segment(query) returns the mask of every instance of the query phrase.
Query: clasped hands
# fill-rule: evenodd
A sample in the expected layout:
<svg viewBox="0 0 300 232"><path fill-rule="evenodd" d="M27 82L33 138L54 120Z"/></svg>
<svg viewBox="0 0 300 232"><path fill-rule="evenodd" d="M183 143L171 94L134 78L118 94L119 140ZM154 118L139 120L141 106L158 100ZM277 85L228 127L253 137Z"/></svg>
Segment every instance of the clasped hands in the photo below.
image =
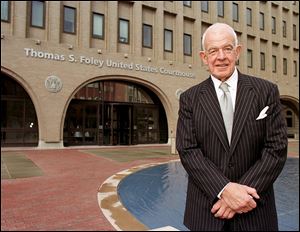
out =
<svg viewBox="0 0 300 232"><path fill-rule="evenodd" d="M213 206L211 210L215 217L223 219L230 219L237 213L239 214L248 212L257 207L257 205L254 199L259 199L259 195L257 193L256 189L240 184L231 182L227 184L227 185L221 195L221 199L218 200Z"/></svg>

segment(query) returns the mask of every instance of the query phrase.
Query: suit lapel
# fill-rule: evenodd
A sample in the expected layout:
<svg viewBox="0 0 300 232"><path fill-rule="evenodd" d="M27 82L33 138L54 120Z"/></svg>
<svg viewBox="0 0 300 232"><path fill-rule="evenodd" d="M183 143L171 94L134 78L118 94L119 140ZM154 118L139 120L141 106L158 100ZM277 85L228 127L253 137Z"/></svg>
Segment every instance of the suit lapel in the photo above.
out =
<svg viewBox="0 0 300 232"><path fill-rule="evenodd" d="M236 101L234 117L232 133L232 138L230 147L231 153L232 154L237 144L244 126L249 114L249 112L251 108L254 101L255 94L252 88L253 88L251 83L249 77L239 73L238 80L237 90Z"/></svg>
<svg viewBox="0 0 300 232"><path fill-rule="evenodd" d="M226 151L229 151L229 144L227 139L226 132L220 107L214 87L212 80L210 79L211 78L207 79L201 91L201 95L200 102L207 116L219 139L223 145Z"/></svg>

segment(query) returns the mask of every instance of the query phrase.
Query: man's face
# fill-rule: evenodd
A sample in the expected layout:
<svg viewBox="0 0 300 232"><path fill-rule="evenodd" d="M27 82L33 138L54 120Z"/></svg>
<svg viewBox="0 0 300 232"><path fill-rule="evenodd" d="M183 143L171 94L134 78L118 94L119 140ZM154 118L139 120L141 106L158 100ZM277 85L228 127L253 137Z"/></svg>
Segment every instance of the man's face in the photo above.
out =
<svg viewBox="0 0 300 232"><path fill-rule="evenodd" d="M237 61L240 54L241 49L241 45L234 46L234 40L233 35L226 30L221 30L217 32L209 31L206 36L205 41L205 51L200 51L200 56L205 64L207 65L209 70L212 75L222 81L227 80L232 74L234 70L236 61Z"/></svg>

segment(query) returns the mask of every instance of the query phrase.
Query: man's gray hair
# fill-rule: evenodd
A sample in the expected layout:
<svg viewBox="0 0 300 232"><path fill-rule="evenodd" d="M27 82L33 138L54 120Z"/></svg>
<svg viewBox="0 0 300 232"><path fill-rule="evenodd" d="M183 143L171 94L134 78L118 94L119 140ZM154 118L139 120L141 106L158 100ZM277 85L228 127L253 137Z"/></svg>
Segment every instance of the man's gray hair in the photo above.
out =
<svg viewBox="0 0 300 232"><path fill-rule="evenodd" d="M213 24L206 29L202 37L202 49L205 50L205 39L208 31L211 30L212 30L218 27L222 26L228 28L228 31L233 35L234 39L234 46L237 46L238 44L237 34L236 33L232 27L227 24L223 23L215 23Z"/></svg>

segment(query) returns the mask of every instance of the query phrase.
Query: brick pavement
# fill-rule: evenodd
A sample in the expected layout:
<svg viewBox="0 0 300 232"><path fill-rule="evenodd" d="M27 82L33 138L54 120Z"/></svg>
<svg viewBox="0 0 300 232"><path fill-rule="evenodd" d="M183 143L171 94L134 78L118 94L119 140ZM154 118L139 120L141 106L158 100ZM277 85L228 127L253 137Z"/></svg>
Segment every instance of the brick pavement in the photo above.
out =
<svg viewBox="0 0 300 232"><path fill-rule="evenodd" d="M109 177L119 171L148 162L161 162L170 159L179 158L176 156L165 156L161 158L137 160L125 163L116 162L105 158L84 153L79 150L61 149L63 150L28 150L22 152L46 173L42 176L27 178L1 180L1 230L42 230L51 231L56 230L101 231L113 231L115 230L103 215L97 201L97 192L102 183Z"/></svg>
<svg viewBox="0 0 300 232"><path fill-rule="evenodd" d="M163 162L174 159L178 159L177 155L162 156L161 158L153 158L143 159L126 162L118 162L99 156L82 152L78 149L60 149L58 150L22 150L22 152L40 168L44 171L44 175L29 178L9 179L1 180L1 230L29 230L36 231L40 230L49 231L60 230L97 231L113 231L115 230L107 220L99 207L97 200L97 192L102 183L108 178L119 171L143 164L157 162ZM289 145L289 156L299 157L299 141L292 141Z"/></svg>

